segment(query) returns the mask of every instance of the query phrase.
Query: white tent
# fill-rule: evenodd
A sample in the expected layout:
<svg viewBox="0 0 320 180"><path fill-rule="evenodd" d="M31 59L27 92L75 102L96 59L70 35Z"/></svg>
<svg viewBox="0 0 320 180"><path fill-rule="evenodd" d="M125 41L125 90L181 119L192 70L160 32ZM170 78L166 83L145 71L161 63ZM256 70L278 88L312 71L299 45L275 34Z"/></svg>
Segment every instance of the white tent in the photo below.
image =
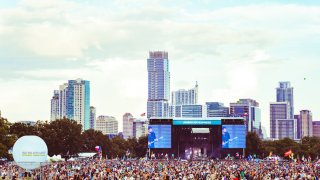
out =
<svg viewBox="0 0 320 180"><path fill-rule="evenodd" d="M48 156L48 161L56 161L54 162L61 161L66 161L60 156L62 155L55 155L51 157Z"/></svg>
<svg viewBox="0 0 320 180"><path fill-rule="evenodd" d="M94 156L95 154L96 156L96 153L88 152L84 152L82 153L78 153L78 156L82 158L89 158Z"/></svg>
<svg viewBox="0 0 320 180"><path fill-rule="evenodd" d="M73 158L71 158L66 161L75 161L75 159Z"/></svg>

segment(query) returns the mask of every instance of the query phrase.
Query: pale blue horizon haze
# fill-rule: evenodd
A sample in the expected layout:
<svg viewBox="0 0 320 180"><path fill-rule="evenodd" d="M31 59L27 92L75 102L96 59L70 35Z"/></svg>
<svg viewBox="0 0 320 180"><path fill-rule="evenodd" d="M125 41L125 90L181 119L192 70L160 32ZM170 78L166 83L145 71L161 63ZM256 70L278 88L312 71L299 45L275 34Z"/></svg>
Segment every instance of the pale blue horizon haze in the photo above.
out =
<svg viewBox="0 0 320 180"><path fill-rule="evenodd" d="M227 106L241 98L251 98L257 100L260 104L262 115L262 123L269 135L269 103L276 101L276 89L279 81L290 81L294 89L294 109L296 114L303 109L312 110L314 120L320 120L319 94L320 88L320 50L320 2L308 0L304 1L292 0L244 1L228 0L201 0L197 1L185 0L170 1L166 0L116 0L112 1L96 0L48 0L44 1L32 0L0 0L0 108L2 115L12 122L27 120L50 120L50 100L55 89L70 79L82 78L90 81L91 97L91 104L97 108L97 115L110 115L116 117L122 130L122 115L128 111L136 117L146 111L147 99L147 60L149 51L162 50L169 52L171 91L192 88L197 80L199 84L199 103L204 104L208 101L222 102Z"/></svg>

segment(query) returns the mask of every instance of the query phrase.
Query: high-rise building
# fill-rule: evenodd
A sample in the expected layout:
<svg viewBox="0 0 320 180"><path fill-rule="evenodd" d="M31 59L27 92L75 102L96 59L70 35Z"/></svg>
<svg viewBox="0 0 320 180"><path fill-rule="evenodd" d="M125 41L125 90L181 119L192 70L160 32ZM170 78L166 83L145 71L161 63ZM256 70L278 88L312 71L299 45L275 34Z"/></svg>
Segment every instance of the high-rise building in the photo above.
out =
<svg viewBox="0 0 320 180"><path fill-rule="evenodd" d="M68 87L68 83L65 83L59 86L59 114L61 119L67 117L67 95Z"/></svg>
<svg viewBox="0 0 320 180"><path fill-rule="evenodd" d="M316 137L320 137L320 121L315 121L311 122L313 123L313 136Z"/></svg>
<svg viewBox="0 0 320 180"><path fill-rule="evenodd" d="M241 117L245 117L246 121L247 131L250 132L255 132L261 137L262 137L261 122L261 114L258 102L252 99L240 99L235 103L230 103L230 116Z"/></svg>
<svg viewBox="0 0 320 180"><path fill-rule="evenodd" d="M170 98L170 77L169 66L168 53L163 51L156 51L152 52L149 52L149 58L147 59L148 79L148 91L147 114L147 118L154 117L168 117L169 113L169 109L168 102Z"/></svg>
<svg viewBox="0 0 320 180"><path fill-rule="evenodd" d="M198 101L198 84L196 81L196 84L194 88L188 90L182 89L175 91L172 92L172 103L169 107L169 116L172 117L184 117L182 116L191 117L202 117L202 105L197 105Z"/></svg>
<svg viewBox="0 0 320 180"><path fill-rule="evenodd" d="M225 107L223 103L217 102L206 102L206 107L207 117L228 117L229 115L229 107Z"/></svg>
<svg viewBox="0 0 320 180"><path fill-rule="evenodd" d="M313 136L312 121L312 115L311 111L307 110L302 110L300 111L301 125L301 138L308 136L309 137Z"/></svg>
<svg viewBox="0 0 320 180"><path fill-rule="evenodd" d="M297 131L297 126L296 119L276 119L276 131L275 139L282 139L284 138L297 139L296 133Z"/></svg>
<svg viewBox="0 0 320 180"><path fill-rule="evenodd" d="M77 80L70 80L68 81L67 100L67 117L76 121L80 124L82 124L84 130L86 130L90 128L90 88L89 81L84 80L80 79L75 79Z"/></svg>
<svg viewBox="0 0 320 180"><path fill-rule="evenodd" d="M174 116L172 117L176 117L191 118L201 118L202 116L202 105L177 105L179 106L174 106L173 112L174 110Z"/></svg>
<svg viewBox="0 0 320 180"><path fill-rule="evenodd" d="M59 112L60 112L59 109L59 92L58 90L54 90L54 94L51 100L51 121L53 121L61 118Z"/></svg>
<svg viewBox="0 0 320 180"><path fill-rule="evenodd" d="M95 129L96 114L96 108L94 106L90 106L90 129Z"/></svg>
<svg viewBox="0 0 320 180"><path fill-rule="evenodd" d="M273 102L275 103L270 103L270 137L274 139L278 139L279 138L278 133L277 120L284 120L288 119L289 115L289 111L290 111L289 107L290 107L288 102Z"/></svg>
<svg viewBox="0 0 320 180"><path fill-rule="evenodd" d="M297 133L297 139L301 139L301 135L302 131L301 126L302 125L301 121L300 114L298 115L294 115L294 119L296 119L297 125L297 130L296 135Z"/></svg>
<svg viewBox="0 0 320 180"><path fill-rule="evenodd" d="M267 139L268 138L267 133L266 127L262 126L261 130L262 128L262 133L263 139Z"/></svg>
<svg viewBox="0 0 320 180"><path fill-rule="evenodd" d="M51 102L51 114L52 120L66 117L69 119L74 120L78 123L82 125L82 130L86 130L90 128L90 86L89 81L80 79L70 80L64 84L59 87L59 91L55 90L54 93L54 97ZM58 100L58 108L55 106Z"/></svg>
<svg viewBox="0 0 320 180"><path fill-rule="evenodd" d="M126 112L123 116L123 135L124 139L126 139L134 137L133 132L133 123L134 119L132 115L133 114L127 113Z"/></svg>
<svg viewBox="0 0 320 180"><path fill-rule="evenodd" d="M115 117L110 116L106 116L102 115L97 117L95 125L95 130L100 131L104 134L117 134L118 132L118 122Z"/></svg>
<svg viewBox="0 0 320 180"><path fill-rule="evenodd" d="M191 105L198 104L198 84L196 81L196 84L194 88L188 90L182 89L175 91L172 92L172 105Z"/></svg>
<svg viewBox="0 0 320 180"><path fill-rule="evenodd" d="M276 88L277 98L277 102L289 102L289 110L290 108L289 114L289 118L292 119L294 118L294 109L293 92L293 86L292 88L290 82L286 81L284 82L279 82L279 86L280 87Z"/></svg>
<svg viewBox="0 0 320 180"><path fill-rule="evenodd" d="M133 122L133 137L137 138L137 139L145 135L147 135L148 131L148 122L150 122L146 119L135 119Z"/></svg>

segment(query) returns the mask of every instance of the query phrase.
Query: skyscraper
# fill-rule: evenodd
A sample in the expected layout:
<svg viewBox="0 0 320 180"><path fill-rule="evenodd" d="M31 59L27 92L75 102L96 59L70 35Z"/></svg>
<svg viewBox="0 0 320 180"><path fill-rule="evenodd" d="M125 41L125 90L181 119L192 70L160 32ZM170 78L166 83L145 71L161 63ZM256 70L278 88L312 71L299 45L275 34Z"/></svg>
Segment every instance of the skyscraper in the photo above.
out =
<svg viewBox="0 0 320 180"><path fill-rule="evenodd" d="M176 106L177 105L191 105L198 104L198 84L196 81L196 84L194 88L188 90L182 89L175 91L172 92L172 105Z"/></svg>
<svg viewBox="0 0 320 180"><path fill-rule="evenodd" d="M307 110L302 110L300 111L300 115L301 121L300 119L301 125L301 138L308 136L309 137L313 136L313 130L312 119L312 115L311 111Z"/></svg>
<svg viewBox="0 0 320 180"><path fill-rule="evenodd" d="M206 102L207 113L207 117L228 117L229 115L229 108L224 106L224 104L219 102Z"/></svg>
<svg viewBox="0 0 320 180"><path fill-rule="evenodd" d="M290 138L291 139L297 139L296 136L296 129L297 125L296 123L296 119L276 119L276 139Z"/></svg>
<svg viewBox="0 0 320 180"><path fill-rule="evenodd" d="M294 119L296 119L297 125L297 130L296 135L297 133L297 139L301 139L301 132L302 134L301 130L302 132L301 125L301 121L300 114L298 115L294 115Z"/></svg>
<svg viewBox="0 0 320 180"><path fill-rule="evenodd" d="M133 123L134 119L132 115L133 114L127 113L126 112L123 116L123 135L124 139L126 139L134 137L133 132Z"/></svg>
<svg viewBox="0 0 320 180"><path fill-rule="evenodd" d="M102 115L100 117L99 115L97 119L96 120L96 125L95 130L100 131L104 134L118 134L118 122L115 117L110 116L106 116Z"/></svg>
<svg viewBox="0 0 320 180"><path fill-rule="evenodd" d="M235 103L230 103L230 116L241 117L245 117L246 121L247 131L250 132L255 132L261 137L262 137L261 120L261 115L260 111L259 104L258 102L252 99L240 99Z"/></svg>
<svg viewBox="0 0 320 180"><path fill-rule="evenodd" d="M202 105L179 105L177 106L173 106L174 116L172 117L176 117L191 118L201 118L202 116Z"/></svg>
<svg viewBox="0 0 320 180"><path fill-rule="evenodd" d="M315 121L311 122L313 123L313 136L318 137L320 137L320 121Z"/></svg>
<svg viewBox="0 0 320 180"><path fill-rule="evenodd" d="M142 136L147 135L148 131L148 120L146 119L135 119L133 122L133 137L137 138L137 139L141 137Z"/></svg>
<svg viewBox="0 0 320 180"><path fill-rule="evenodd" d="M59 119L60 119L59 108L59 92L58 90L54 90L54 94L51 100L51 119L50 117L51 121L53 121Z"/></svg>
<svg viewBox="0 0 320 180"><path fill-rule="evenodd" d="M77 80L70 80L68 81L67 100L67 117L76 121L80 124L82 124L84 130L86 130L90 128L90 88L89 81L84 80L80 79L75 79Z"/></svg>
<svg viewBox="0 0 320 180"><path fill-rule="evenodd" d="M149 52L149 58L147 59L148 79L148 90L147 113L147 118L154 117L168 117L169 113L168 112L169 109L168 102L170 98L170 77L169 66L168 53L163 51L156 51L152 52Z"/></svg>
<svg viewBox="0 0 320 180"><path fill-rule="evenodd" d="M292 88L290 82L286 81L284 82L279 82L279 86L280 87L276 88L277 98L277 102L289 102L289 107L290 111L289 112L289 117L287 118L293 119L294 117L294 109L293 92L293 86Z"/></svg>
<svg viewBox="0 0 320 180"><path fill-rule="evenodd" d="M288 102L273 102L275 103L270 103L270 137L274 139L278 139L278 130L279 128L277 126L277 120L283 120L288 119L289 115L289 111L290 111L289 107L290 107Z"/></svg>
<svg viewBox="0 0 320 180"><path fill-rule="evenodd" d="M64 84L59 87L59 91L55 90L54 93L54 97L51 102L51 119L55 119L62 118L66 117L73 120L82 125L82 130L86 130L90 128L90 86L89 81L84 80L80 79L70 80ZM56 101L58 101L58 108L56 108Z"/></svg>
<svg viewBox="0 0 320 180"><path fill-rule="evenodd" d="M90 106L90 129L95 129L96 114L96 108L94 106Z"/></svg>
<svg viewBox="0 0 320 180"><path fill-rule="evenodd" d="M65 83L59 86L59 113L60 119L67 117L67 95L68 87L68 83Z"/></svg>

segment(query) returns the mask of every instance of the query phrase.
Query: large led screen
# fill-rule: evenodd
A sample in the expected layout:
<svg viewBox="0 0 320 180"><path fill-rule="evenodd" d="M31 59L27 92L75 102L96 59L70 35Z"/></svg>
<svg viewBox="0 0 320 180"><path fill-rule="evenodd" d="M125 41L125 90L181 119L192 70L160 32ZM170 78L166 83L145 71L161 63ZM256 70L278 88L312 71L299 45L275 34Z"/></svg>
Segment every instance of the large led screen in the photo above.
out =
<svg viewBox="0 0 320 180"><path fill-rule="evenodd" d="M245 148L246 146L246 129L245 125L222 125L222 148Z"/></svg>
<svg viewBox="0 0 320 180"><path fill-rule="evenodd" d="M171 125L149 125L148 128L148 148L171 148Z"/></svg>

